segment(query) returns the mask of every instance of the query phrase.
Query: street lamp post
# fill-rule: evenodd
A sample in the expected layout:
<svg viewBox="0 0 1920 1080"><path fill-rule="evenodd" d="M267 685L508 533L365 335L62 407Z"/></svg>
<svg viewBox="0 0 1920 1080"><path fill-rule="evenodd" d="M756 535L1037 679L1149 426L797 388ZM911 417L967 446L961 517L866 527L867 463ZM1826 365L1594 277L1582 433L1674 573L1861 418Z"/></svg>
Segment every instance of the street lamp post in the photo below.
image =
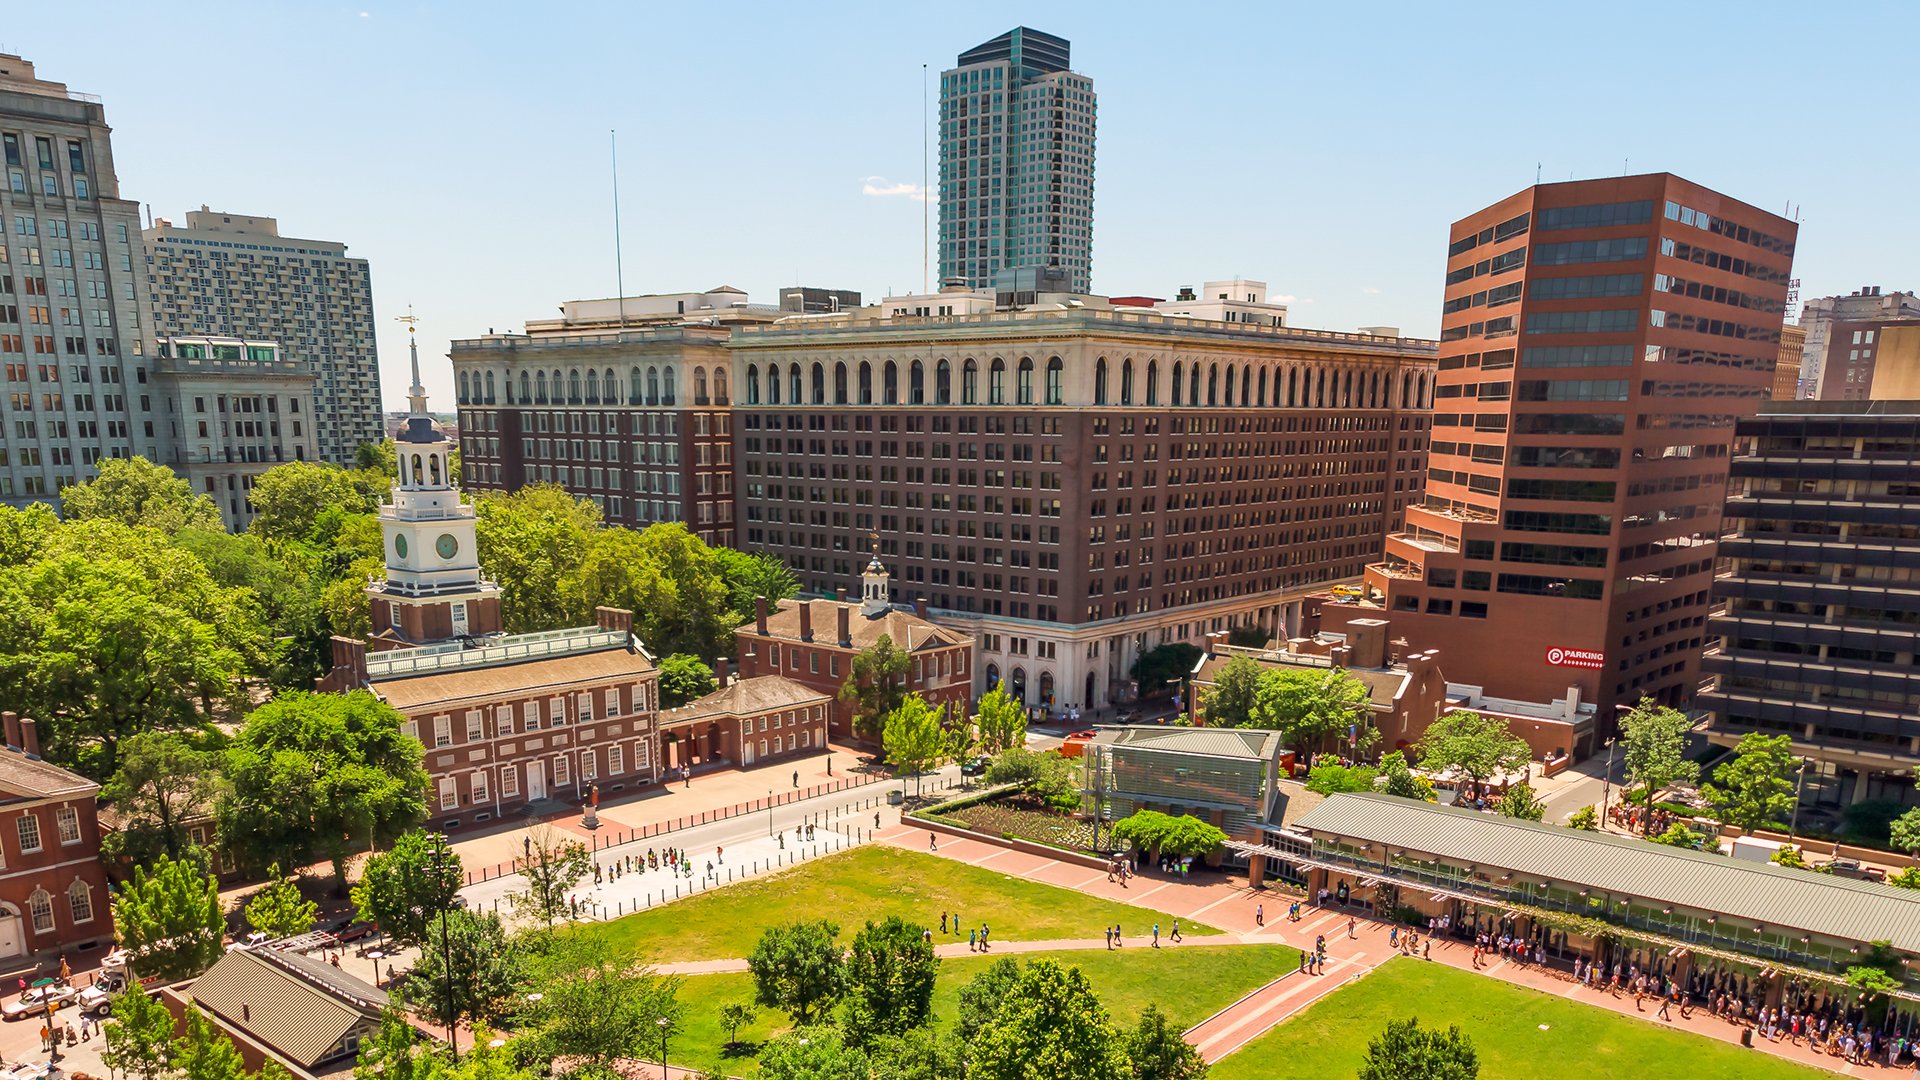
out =
<svg viewBox="0 0 1920 1080"><path fill-rule="evenodd" d="M769 831L770 838L775 834L774 822L773 791L769 788L768 793Z"/></svg>
<svg viewBox="0 0 1920 1080"><path fill-rule="evenodd" d="M671 1020L665 1016L658 1018L656 1022L660 1032L661 1044L660 1060L662 1067L662 1074L663 1080L667 1080L667 1057L668 1037L671 1024Z"/></svg>
<svg viewBox="0 0 1920 1080"><path fill-rule="evenodd" d="M1790 839L1795 839L1797 832L1797 820L1803 795L1805 774L1811 761L1807 758L1802 758L1799 763L1794 805L1790 822Z"/></svg>
<svg viewBox="0 0 1920 1080"><path fill-rule="evenodd" d="M1608 806L1610 794L1611 771L1615 738L1609 738L1604 742L1608 752L1606 766L1603 776L1603 799L1598 827L1604 832L1606 826Z"/></svg>

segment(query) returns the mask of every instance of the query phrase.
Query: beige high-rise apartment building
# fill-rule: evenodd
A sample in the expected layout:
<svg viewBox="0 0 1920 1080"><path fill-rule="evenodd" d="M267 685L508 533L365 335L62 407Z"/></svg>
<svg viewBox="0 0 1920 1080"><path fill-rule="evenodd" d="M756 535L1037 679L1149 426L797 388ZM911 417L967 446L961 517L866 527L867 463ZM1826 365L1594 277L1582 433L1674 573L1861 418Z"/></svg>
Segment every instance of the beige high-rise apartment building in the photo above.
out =
<svg viewBox="0 0 1920 1080"><path fill-rule="evenodd" d="M139 205L120 198L108 128L100 100L37 77L33 64L16 55L0 56L0 318L0 505L54 500L63 487L90 478L101 457L160 456L135 274Z"/></svg>
<svg viewBox="0 0 1920 1080"><path fill-rule="evenodd" d="M206 206L187 213L184 227L160 218L143 234L151 320L156 335L229 337L277 343L288 359L309 364L317 374L313 417L320 460L349 465L359 445L384 439L370 274L367 260L349 256L345 243L283 237L274 218L212 211Z"/></svg>
<svg viewBox="0 0 1920 1080"><path fill-rule="evenodd" d="M285 355L276 343L229 338L183 337L159 340L154 359L167 414L167 452L163 463L218 505L228 528L243 530L254 516L248 495L258 475L283 462L315 460L318 434L313 423L315 378L311 363Z"/></svg>

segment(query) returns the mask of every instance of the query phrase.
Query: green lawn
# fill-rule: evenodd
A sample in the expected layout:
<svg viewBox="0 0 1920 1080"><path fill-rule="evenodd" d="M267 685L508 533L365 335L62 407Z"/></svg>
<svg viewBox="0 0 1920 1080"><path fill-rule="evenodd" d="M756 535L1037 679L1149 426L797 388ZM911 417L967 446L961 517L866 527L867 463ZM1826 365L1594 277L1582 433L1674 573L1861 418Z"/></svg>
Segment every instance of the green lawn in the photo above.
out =
<svg viewBox="0 0 1920 1080"><path fill-rule="evenodd" d="M1828 1074L1762 1053L1618 1014L1581 1002L1507 984L1493 978L1408 958L1398 958L1316 1004L1212 1067L1208 1080L1315 1080L1356 1074L1368 1043L1392 1020L1417 1017L1422 1027L1457 1025L1471 1038L1479 1056L1481 1077L1578 1078L1582 1080L1646 1080L1660 1076L1691 1080L1813 1080Z"/></svg>
<svg viewBox="0 0 1920 1080"><path fill-rule="evenodd" d="M1087 950L1006 955L1022 963L1044 956L1082 969L1117 1023L1132 1024L1149 1001L1157 1004L1180 1028L1190 1027L1259 986L1296 967L1298 952L1284 945L1200 946L1155 950L1130 946L1118 951ZM684 1007L682 1029L672 1041L669 1058L676 1064L736 1074L749 1074L755 1067L751 1057L727 1057L721 1052L728 1035L716 1020L721 1006L734 1001L752 1004L753 980L746 972L686 977L679 996ZM936 1016L950 1022L956 1013L958 988L994 960L992 956L942 959L933 1003ZM742 1043L759 1044L789 1027L785 1014L761 1007L755 1023L738 1034Z"/></svg>
<svg viewBox="0 0 1920 1080"><path fill-rule="evenodd" d="M604 926L614 941L651 961L662 962L746 957L766 926L788 921L827 918L839 923L846 940L866 921L894 915L938 929L941 911L956 912L968 927L988 923L995 941L1099 938L1104 926L1119 923L1130 938L1137 941L1155 920L1168 927L1172 920L1166 913L1117 903L945 859L884 845L868 845L610 922ZM1197 937L1220 933L1212 927L1182 922L1183 933Z"/></svg>

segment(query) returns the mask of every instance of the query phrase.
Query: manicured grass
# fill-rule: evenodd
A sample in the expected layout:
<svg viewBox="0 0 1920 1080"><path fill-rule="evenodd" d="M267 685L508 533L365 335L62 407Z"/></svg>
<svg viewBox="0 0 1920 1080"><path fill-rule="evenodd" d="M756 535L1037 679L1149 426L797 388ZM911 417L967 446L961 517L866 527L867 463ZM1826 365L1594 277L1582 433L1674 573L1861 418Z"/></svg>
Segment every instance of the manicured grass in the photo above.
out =
<svg viewBox="0 0 1920 1080"><path fill-rule="evenodd" d="M1604 1009L1437 964L1397 957L1380 969L1335 992L1212 1067L1209 1080L1315 1080L1356 1074L1368 1044L1392 1020L1417 1017L1422 1027L1458 1025L1476 1046L1482 1077L1577 1078L1581 1080L1646 1080L1650 1077L1683 1077L1687 1080L1815 1080L1825 1072L1731 1044L1614 1013Z"/></svg>
<svg viewBox="0 0 1920 1080"><path fill-rule="evenodd" d="M968 927L988 923L995 941L1095 938L1105 925L1119 923L1134 940L1156 920L1169 927L1171 915L1101 899L942 858L883 845L868 845L610 922L604 928L614 941L653 963L746 957L766 926L824 917L839 923L847 940L867 920L880 921L892 914L937 929L941 912L956 912ZM1196 937L1220 933L1218 929L1182 921L1183 933Z"/></svg>
<svg viewBox="0 0 1920 1080"><path fill-rule="evenodd" d="M1288 946L1188 946L1158 950L1130 945L1119 951L1083 950L1005 955L1023 964L1041 956L1082 969L1117 1024L1132 1025L1148 1003L1156 1003L1177 1027L1190 1027L1254 989L1296 967L1298 952ZM672 1040L669 1057L676 1064L746 1076L757 1068L751 1052L730 1058L722 1052L728 1035L717 1019L720 1008L730 1002L752 1003L753 985L749 973L690 976L683 981L679 997L684 1007L681 1030ZM997 958L989 955L942 959L933 1002L935 1016L945 1024L955 1019L959 988ZM739 1032L740 1042L756 1046L789 1028L787 1017L777 1010L759 1008L755 1023Z"/></svg>

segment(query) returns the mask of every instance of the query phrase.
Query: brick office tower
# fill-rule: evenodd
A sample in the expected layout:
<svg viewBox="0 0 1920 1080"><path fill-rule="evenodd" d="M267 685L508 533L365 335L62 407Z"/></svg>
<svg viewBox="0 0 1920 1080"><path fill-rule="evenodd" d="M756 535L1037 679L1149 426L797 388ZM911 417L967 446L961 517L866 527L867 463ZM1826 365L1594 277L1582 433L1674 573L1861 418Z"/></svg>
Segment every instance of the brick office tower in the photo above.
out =
<svg viewBox="0 0 1920 1080"><path fill-rule="evenodd" d="M1449 678L1504 696L1545 702L1576 688L1605 717L1644 694L1671 705L1688 701L1696 688L1733 426L1767 398L1777 357L1796 224L1667 173L1535 186L1460 220L1450 230L1433 440L1424 504L1408 507L1406 527L1386 541L1386 559L1368 570L1368 585L1383 591L1395 634L1416 650L1439 647Z"/></svg>

